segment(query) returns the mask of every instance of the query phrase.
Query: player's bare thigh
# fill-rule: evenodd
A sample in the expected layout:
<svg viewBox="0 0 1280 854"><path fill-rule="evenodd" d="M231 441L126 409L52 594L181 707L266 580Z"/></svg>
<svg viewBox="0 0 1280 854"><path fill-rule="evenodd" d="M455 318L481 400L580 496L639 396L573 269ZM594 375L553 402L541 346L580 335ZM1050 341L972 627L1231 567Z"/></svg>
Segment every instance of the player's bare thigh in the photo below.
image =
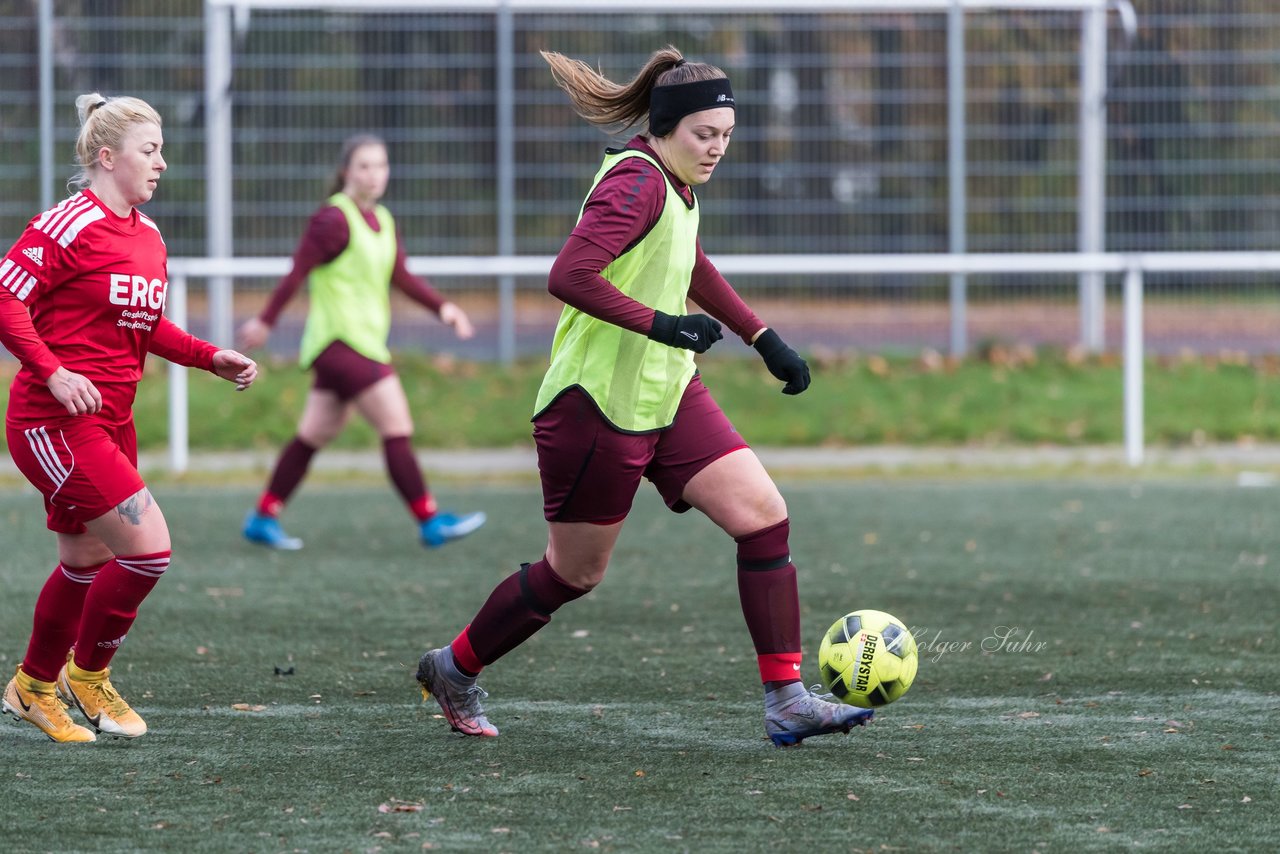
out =
<svg viewBox="0 0 1280 854"><path fill-rule="evenodd" d="M682 495L686 502L706 515L730 536L737 537L777 524L787 518L787 506L775 484L751 448L741 448L713 461L690 479Z"/></svg>
<svg viewBox="0 0 1280 854"><path fill-rule="evenodd" d="M130 555L149 554L171 550L171 542L166 520L159 506L145 487L105 514L85 523L89 533L103 544L113 555ZM88 541L79 544L87 549L93 545ZM64 535L60 535L59 542L61 550Z"/></svg>
<svg viewBox="0 0 1280 854"><path fill-rule="evenodd" d="M325 446L340 434L350 416L351 406L341 400L334 391L312 388L308 393L298 428L298 436L310 446L318 449Z"/></svg>
<svg viewBox="0 0 1280 854"><path fill-rule="evenodd" d="M406 395L398 375L393 374L379 380L359 394L354 400L355 407L368 422L376 429L380 436L386 438L412 435L414 427Z"/></svg>
<svg viewBox="0 0 1280 854"><path fill-rule="evenodd" d="M623 524L621 521L606 526L587 522L562 523L558 522L548 522L549 536L547 559L558 575L569 584L580 589L592 589L602 581Z"/></svg>
<svg viewBox="0 0 1280 854"><path fill-rule="evenodd" d="M71 534L58 532L57 537L59 562L63 567L80 568L100 565L112 559L114 554L99 537L91 533Z"/></svg>

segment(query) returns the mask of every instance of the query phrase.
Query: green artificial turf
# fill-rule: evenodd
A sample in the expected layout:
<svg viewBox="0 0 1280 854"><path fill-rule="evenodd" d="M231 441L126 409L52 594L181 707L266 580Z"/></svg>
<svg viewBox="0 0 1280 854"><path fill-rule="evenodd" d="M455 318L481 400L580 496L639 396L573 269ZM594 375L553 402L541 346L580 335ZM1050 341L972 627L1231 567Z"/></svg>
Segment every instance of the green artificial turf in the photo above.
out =
<svg viewBox="0 0 1280 854"><path fill-rule="evenodd" d="M271 553L241 542L237 529L252 492L154 485L174 534L174 561L116 659L113 679L152 727L143 739L59 747L25 723L0 726L0 825L11 848L35 851L900 851L1263 850L1280 835L1275 732L1280 664L1274 613L1280 586L1275 493L1216 482L1020 481L785 483L802 594L807 677L815 679L817 642L831 621L857 607L887 610L913 627L922 650L918 681L866 729L779 751L764 738L754 655L737 605L733 544L702 517L670 515L648 489L642 492L603 586L559 612L549 626L482 676L499 739L466 739L449 732L433 703L422 703L411 675L421 651L450 641L498 580L541 553L546 539L537 488L450 487L440 496L447 506L488 511L490 523L472 538L432 552L419 547L407 515L387 488L310 485L292 503L285 524L308 544L298 553ZM11 669L25 648L34 596L54 563L53 542L30 490L0 491L0 664Z"/></svg>

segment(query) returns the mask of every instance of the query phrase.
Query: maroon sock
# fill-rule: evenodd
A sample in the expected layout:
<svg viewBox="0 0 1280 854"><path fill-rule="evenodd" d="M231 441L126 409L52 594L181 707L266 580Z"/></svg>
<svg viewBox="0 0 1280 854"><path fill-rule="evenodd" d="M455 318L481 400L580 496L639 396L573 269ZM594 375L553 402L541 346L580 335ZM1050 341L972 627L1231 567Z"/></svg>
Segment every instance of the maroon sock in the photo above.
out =
<svg viewBox="0 0 1280 854"><path fill-rule="evenodd" d="M169 566L171 551L166 551L149 554L117 557L104 566L90 585L85 601L75 645L75 664L83 670L98 671L106 668L127 634L136 617L139 606Z"/></svg>
<svg viewBox="0 0 1280 854"><path fill-rule="evenodd" d="M37 600L35 608L32 633L22 667L26 674L41 681L53 682L66 661L67 653L76 641L85 599L93 579L105 564L83 567L66 567L60 564L48 578Z"/></svg>
<svg viewBox="0 0 1280 854"><path fill-rule="evenodd" d="M777 524L737 538L737 573L741 606L755 647L762 682L787 682L799 679L801 658L800 610L795 568L791 561L788 544L789 519Z"/></svg>
<svg viewBox="0 0 1280 854"><path fill-rule="evenodd" d="M452 645L455 660L460 667L470 673L476 673L525 641L550 621L552 613L566 603L585 595L589 591L571 586L558 575L544 557L534 564L523 564L520 570L503 580L492 592L477 614Z"/></svg>
<svg viewBox="0 0 1280 854"><path fill-rule="evenodd" d="M277 516L306 475L311 461L317 449L295 436L281 452L266 489L259 502L258 508L259 512L269 516Z"/></svg>
<svg viewBox="0 0 1280 854"><path fill-rule="evenodd" d="M426 487L425 481L408 436L383 438L383 449L386 467L395 488L418 521L424 521L435 514L436 506Z"/></svg>

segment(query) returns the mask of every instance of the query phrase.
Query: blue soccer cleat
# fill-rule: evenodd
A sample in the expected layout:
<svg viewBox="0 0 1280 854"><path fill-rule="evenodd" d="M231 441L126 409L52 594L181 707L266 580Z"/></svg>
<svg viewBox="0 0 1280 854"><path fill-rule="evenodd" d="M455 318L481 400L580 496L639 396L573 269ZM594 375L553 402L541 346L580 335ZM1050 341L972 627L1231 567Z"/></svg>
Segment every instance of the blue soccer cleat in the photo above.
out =
<svg viewBox="0 0 1280 854"><path fill-rule="evenodd" d="M251 511L245 520L242 530L243 537L249 541L272 549L290 551L299 550L303 547L303 543L300 539L287 535L276 518L264 515L256 511Z"/></svg>
<svg viewBox="0 0 1280 854"><path fill-rule="evenodd" d="M855 726L863 726L874 717L874 710L855 707L832 701L832 695L818 695L815 689L806 690L798 682L789 691L786 687L774 693L766 703L765 720L765 732L775 746L782 747L797 745L805 738L839 732L847 733Z"/></svg>
<svg viewBox="0 0 1280 854"><path fill-rule="evenodd" d="M484 512L473 512L460 515L446 512L441 512L420 524L420 534L423 544L432 548L440 547L449 542L463 538L483 526L488 518Z"/></svg>

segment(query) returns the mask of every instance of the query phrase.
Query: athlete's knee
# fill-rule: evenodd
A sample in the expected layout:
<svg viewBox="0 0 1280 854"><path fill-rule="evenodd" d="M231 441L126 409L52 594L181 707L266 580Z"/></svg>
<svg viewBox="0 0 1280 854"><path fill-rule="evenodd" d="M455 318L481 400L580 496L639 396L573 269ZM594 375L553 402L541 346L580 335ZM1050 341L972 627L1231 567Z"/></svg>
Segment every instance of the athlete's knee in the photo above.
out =
<svg viewBox="0 0 1280 854"><path fill-rule="evenodd" d="M568 584L576 588L588 591L599 585L603 580L607 570L610 554L576 554L571 559L568 555L560 554L549 548L546 559L555 568L555 572Z"/></svg>
<svg viewBox="0 0 1280 854"><path fill-rule="evenodd" d="M341 431L341 425L318 425L310 424L300 426L295 438L314 450L319 451L335 439Z"/></svg>
<svg viewBox="0 0 1280 854"><path fill-rule="evenodd" d="M552 566L545 555L543 559L533 564L523 564L519 576L522 597L528 606L536 612L548 617L562 606L586 594L591 589L576 584L566 578Z"/></svg>
<svg viewBox="0 0 1280 854"><path fill-rule="evenodd" d="M737 538L755 531L777 525L789 518L788 510L785 500L774 486L770 485L770 489L763 490L746 502L733 521L732 529L726 532Z"/></svg>
<svg viewBox="0 0 1280 854"><path fill-rule="evenodd" d="M114 554L129 554L167 552L171 547L171 539L164 515L147 488L145 487L121 502L111 512L89 524L91 532L101 539Z"/></svg>
<svg viewBox="0 0 1280 854"><path fill-rule="evenodd" d="M577 562L560 573L566 582L574 586L588 591L595 588L602 582L606 573L608 563L607 558L600 562Z"/></svg>

